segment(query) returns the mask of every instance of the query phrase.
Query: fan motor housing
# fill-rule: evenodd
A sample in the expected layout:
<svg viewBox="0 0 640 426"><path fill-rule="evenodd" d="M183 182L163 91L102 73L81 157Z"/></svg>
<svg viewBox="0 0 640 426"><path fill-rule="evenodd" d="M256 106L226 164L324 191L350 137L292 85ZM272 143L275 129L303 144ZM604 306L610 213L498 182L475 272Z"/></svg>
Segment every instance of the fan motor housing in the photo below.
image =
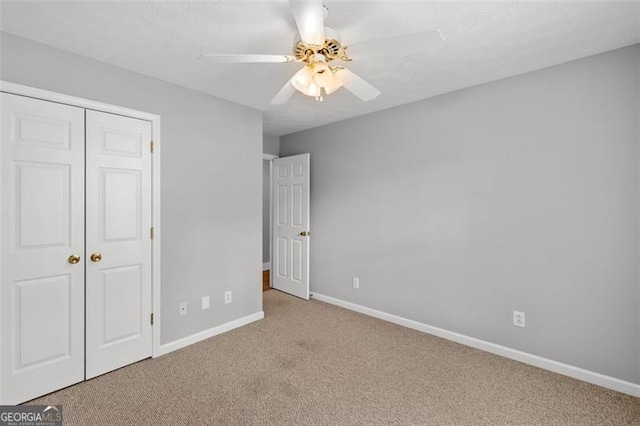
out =
<svg viewBox="0 0 640 426"><path fill-rule="evenodd" d="M334 60L350 61L340 41L339 33L331 28L325 28L325 41L323 45L311 45L298 38L297 39L294 45L293 53L296 59L300 60L306 63L312 61L315 55L320 54L324 56L327 62Z"/></svg>

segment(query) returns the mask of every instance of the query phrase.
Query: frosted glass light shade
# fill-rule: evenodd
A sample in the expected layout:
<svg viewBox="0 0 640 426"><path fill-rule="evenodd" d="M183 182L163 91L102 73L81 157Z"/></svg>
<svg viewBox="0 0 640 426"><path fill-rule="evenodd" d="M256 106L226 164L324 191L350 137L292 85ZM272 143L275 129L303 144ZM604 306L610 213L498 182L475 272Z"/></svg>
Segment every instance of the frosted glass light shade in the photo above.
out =
<svg viewBox="0 0 640 426"><path fill-rule="evenodd" d="M316 63L313 67L306 65L293 76L291 83L295 89L310 97L321 97L323 93L328 94L332 93L342 86L342 81L332 69L323 63Z"/></svg>
<svg viewBox="0 0 640 426"><path fill-rule="evenodd" d="M309 85L313 83L312 78L312 70L307 66L305 66L295 74L291 80L292 85L298 90L304 93L308 89Z"/></svg>
<svg viewBox="0 0 640 426"><path fill-rule="evenodd" d="M326 63L320 62L315 65L313 69L313 80L315 84L321 87L325 88L332 85L334 76L332 71Z"/></svg>
<svg viewBox="0 0 640 426"><path fill-rule="evenodd" d="M341 87L342 87L343 84L338 74L333 72L332 71L333 77L330 85L324 87L326 94L330 94L334 92Z"/></svg>
<svg viewBox="0 0 640 426"><path fill-rule="evenodd" d="M313 83L311 83L303 92L305 95L313 97L317 97L321 95L320 87Z"/></svg>

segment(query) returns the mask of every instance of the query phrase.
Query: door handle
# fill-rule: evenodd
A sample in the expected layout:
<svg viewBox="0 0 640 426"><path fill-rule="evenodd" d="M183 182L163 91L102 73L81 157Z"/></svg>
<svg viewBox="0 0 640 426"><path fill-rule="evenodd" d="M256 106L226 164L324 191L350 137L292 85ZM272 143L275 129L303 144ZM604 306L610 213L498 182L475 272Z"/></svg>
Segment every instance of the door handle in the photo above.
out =
<svg viewBox="0 0 640 426"><path fill-rule="evenodd" d="M92 262L99 262L102 260L102 256L101 253L95 252L97 253L93 253L90 258Z"/></svg>
<svg viewBox="0 0 640 426"><path fill-rule="evenodd" d="M69 256L68 261L70 264L75 264L79 263L79 262L81 258L79 255L75 254Z"/></svg>
<svg viewBox="0 0 640 426"><path fill-rule="evenodd" d="M311 234L307 231L301 231L299 235L305 237Z"/></svg>

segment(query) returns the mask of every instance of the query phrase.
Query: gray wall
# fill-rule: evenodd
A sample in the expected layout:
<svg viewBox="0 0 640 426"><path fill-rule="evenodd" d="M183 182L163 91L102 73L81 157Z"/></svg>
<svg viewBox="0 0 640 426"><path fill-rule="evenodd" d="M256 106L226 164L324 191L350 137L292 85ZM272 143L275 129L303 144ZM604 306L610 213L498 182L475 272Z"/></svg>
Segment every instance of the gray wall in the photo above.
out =
<svg viewBox="0 0 640 426"><path fill-rule="evenodd" d="M311 287L313 291L636 383L640 383L640 183L640 44L635 46L460 91L389 110L281 137L281 156L311 152ZM512 309L526 312L525 330L512 325ZM352 289L351 277L360 277L360 290Z"/></svg>
<svg viewBox="0 0 640 426"><path fill-rule="evenodd" d="M267 160L263 160L263 179L262 218L263 218L262 225L262 259L263 263L270 262L270 229L269 225L270 221L270 194L269 190L270 186L270 162ZM279 155L279 137L265 134L263 136L263 153L273 155Z"/></svg>
<svg viewBox="0 0 640 426"><path fill-rule="evenodd" d="M279 155L280 149L280 137L266 134L263 134L263 153L268 154L275 155Z"/></svg>
<svg viewBox="0 0 640 426"><path fill-rule="evenodd" d="M262 123L261 113L257 111L70 53L3 33L1 43L1 79L8 81L158 114L162 116L162 343L166 343L262 310L260 270L261 189ZM201 297L206 295L211 297L211 309L201 311ZM178 304L184 301L188 302L188 316L178 316ZM233 304L224 305L225 290L233 290Z"/></svg>

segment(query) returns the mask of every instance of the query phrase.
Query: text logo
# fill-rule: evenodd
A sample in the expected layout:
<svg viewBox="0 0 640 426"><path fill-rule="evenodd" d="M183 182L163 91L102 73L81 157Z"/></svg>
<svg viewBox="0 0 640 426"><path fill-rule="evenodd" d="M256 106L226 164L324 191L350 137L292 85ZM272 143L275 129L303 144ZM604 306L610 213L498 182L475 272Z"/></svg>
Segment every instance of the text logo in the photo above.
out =
<svg viewBox="0 0 640 426"><path fill-rule="evenodd" d="M53 406L39 405L25 405L23 406L0 406L0 426L60 426L63 424L62 419L62 405Z"/></svg>

